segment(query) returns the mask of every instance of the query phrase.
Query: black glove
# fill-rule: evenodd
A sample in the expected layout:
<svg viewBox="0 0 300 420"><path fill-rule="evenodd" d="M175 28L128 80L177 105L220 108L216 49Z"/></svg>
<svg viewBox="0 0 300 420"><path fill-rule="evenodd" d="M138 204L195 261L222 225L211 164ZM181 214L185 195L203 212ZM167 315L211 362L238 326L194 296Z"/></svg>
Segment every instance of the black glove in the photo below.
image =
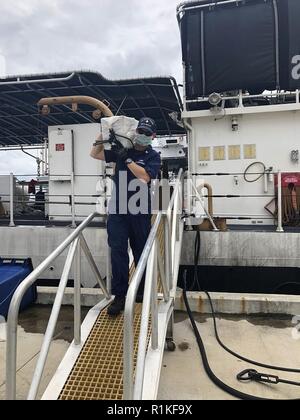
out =
<svg viewBox="0 0 300 420"><path fill-rule="evenodd" d="M117 154L118 161L125 162L128 158L128 149L125 148L120 144L116 146L114 146L112 150Z"/></svg>

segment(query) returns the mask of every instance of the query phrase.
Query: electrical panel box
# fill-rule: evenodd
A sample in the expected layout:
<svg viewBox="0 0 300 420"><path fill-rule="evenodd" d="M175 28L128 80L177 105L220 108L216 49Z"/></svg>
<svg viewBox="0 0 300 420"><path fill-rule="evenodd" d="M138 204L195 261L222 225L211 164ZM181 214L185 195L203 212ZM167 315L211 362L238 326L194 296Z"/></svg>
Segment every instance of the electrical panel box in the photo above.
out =
<svg viewBox="0 0 300 420"><path fill-rule="evenodd" d="M57 126L49 127L49 145L50 149L49 158L50 177L49 178L49 219L52 221L72 221L72 198L74 192L74 200L75 204L74 209L76 221L82 221L91 214L99 210L99 201L106 203L107 199L107 190L104 188L100 194L98 186L100 180L102 182L105 172L105 163L91 158L90 154L93 144L100 133L101 125L97 123L82 124L63 126ZM72 182L72 171L74 174L74 186ZM106 208L103 204L100 208Z"/></svg>
<svg viewBox="0 0 300 420"><path fill-rule="evenodd" d="M50 133L49 138L49 166L51 181L56 182L67 181L71 181L71 177L74 170L74 156L73 149L74 147L73 142L74 138L74 134L73 130L67 129L58 128Z"/></svg>

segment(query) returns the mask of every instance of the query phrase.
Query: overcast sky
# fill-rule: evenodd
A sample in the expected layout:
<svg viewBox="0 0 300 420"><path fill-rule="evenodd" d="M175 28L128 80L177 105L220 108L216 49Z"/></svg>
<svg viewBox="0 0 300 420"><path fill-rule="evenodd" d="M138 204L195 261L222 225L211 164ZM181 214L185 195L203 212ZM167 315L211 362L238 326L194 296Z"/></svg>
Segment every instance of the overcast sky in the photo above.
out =
<svg viewBox="0 0 300 420"><path fill-rule="evenodd" d="M5 57L7 75L19 75L35 73L61 72L67 70L96 70L108 78L116 79L148 76L173 75L180 84L182 79L180 37L176 17L176 7L181 0L16 0L12 1L0 0L0 54ZM21 173L36 173L36 165L33 159L20 157L20 153L0 152L0 173L6 173L10 171ZM0 59L0 73L3 65Z"/></svg>

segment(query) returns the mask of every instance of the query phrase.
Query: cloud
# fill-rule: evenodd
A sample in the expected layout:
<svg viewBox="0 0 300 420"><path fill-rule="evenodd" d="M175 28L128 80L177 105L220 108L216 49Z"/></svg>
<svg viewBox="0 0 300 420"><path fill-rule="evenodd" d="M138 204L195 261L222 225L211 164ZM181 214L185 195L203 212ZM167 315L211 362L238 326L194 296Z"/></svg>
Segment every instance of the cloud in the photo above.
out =
<svg viewBox="0 0 300 420"><path fill-rule="evenodd" d="M7 73L12 74L20 74L61 71L75 69L90 69L98 71L108 78L116 78L159 75L172 75L181 79L181 56L179 31L176 18L176 6L179 0L126 0L122 1L110 0L43 0L42 2L34 0L16 0L12 3L5 3L1 6L0 23L0 49L7 59Z"/></svg>
<svg viewBox="0 0 300 420"><path fill-rule="evenodd" d="M176 18L176 8L179 0L47 0L14 0L14 2L6 2L2 0L0 8L0 54L6 58L6 72L10 75L22 75L36 73L47 73L74 70L96 70L109 79L116 79L151 76L172 75L181 83L182 77L180 36ZM36 173L36 166L33 159L28 158L21 153L10 152L7 154L0 152L0 173L16 172L21 173ZM2 72L4 67L2 62L1 66Z"/></svg>
<svg viewBox="0 0 300 420"><path fill-rule="evenodd" d="M13 173L19 175L33 175L37 173L37 165L34 160L34 159L30 157L23 154L23 152L14 151L6 152L0 151L0 175L8 175L9 173ZM37 151L30 151L33 155L37 155Z"/></svg>

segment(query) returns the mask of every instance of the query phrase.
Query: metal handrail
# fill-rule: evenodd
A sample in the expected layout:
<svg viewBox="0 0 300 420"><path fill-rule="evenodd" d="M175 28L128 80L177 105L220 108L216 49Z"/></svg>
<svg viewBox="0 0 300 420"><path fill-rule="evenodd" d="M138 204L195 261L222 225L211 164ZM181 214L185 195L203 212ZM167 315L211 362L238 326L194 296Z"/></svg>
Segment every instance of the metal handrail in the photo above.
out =
<svg viewBox="0 0 300 420"><path fill-rule="evenodd" d="M235 100L239 100L239 108L243 107L244 100L251 99L258 99L263 98L267 99L272 98L291 97L295 97L295 101L294 103L299 105L300 99L300 90L298 89L294 91L285 91L256 94L252 95L247 93L243 93L243 91L239 91L239 95L227 96L221 96L223 101ZM184 101L187 103L198 103L209 102L209 97L198 97L198 98ZM272 105L277 105L275 104L269 104ZM293 103L288 103L289 105Z"/></svg>
<svg viewBox="0 0 300 420"><path fill-rule="evenodd" d="M9 197L9 200L1 200L2 203L9 204L10 209L9 214L9 227L15 227L14 207L16 203L23 204L23 200L18 200L17 197L21 197L23 195L15 194L14 187L14 174L10 174L10 193L0 195L3 197ZM65 214L55 215L58 217L72 217L72 225L75 229L75 218L82 217L76 214L74 216L74 206L91 206L99 203L92 202L81 203L75 200L76 197L82 197L84 196L74 194L74 198L72 195L72 216L69 214ZM217 198L231 199L236 198L268 198L266 197L276 198L276 195L271 195L262 194L258 195L240 195L236 196L232 195L216 195L212 196L208 195L208 199ZM245 217L253 217L254 219L258 217L268 220L274 220L271 218L266 218L261 215L254 214L245 216L246 215L224 214L217 214L214 216L233 220L236 219L238 220ZM196 177L196 176L207 177L216 176L220 177L244 175L242 172L234 172L230 173L192 173L191 176ZM279 208L278 217L278 225L279 227L278 232L283 232L282 226L283 222L282 202L279 200L278 204ZM41 204L66 205L71 203L68 203L50 201L45 200L37 203ZM268 171L268 174L281 176L281 171ZM53 195L52 197L71 197L68 195ZM98 195L91 195L90 198L101 197ZM176 199L174 194L172 197L172 203ZM262 173L252 173L252 175L259 175ZM47 194L45 194L46 197L51 197ZM45 222L43 219L39 222ZM284 195L282 191L282 198Z"/></svg>
<svg viewBox="0 0 300 420"><path fill-rule="evenodd" d="M61 282L60 291L66 278L66 275L69 271L70 264L73 260L77 247L74 243L79 238L84 250L90 264L94 260L90 254L82 234L85 229L89 226L93 219L100 215L97 213L93 213L38 267L23 281L16 291L12 299L9 310L7 321L7 337L6 360L6 398L9 400L16 400L16 375L17 353L17 338L18 318L21 302L26 292L37 280L44 271L48 269L59 256L72 244L67 260ZM110 300L111 297L100 275L99 271L95 268L95 264L92 264L92 268L98 280L106 299ZM54 313L59 305L60 300L58 297L53 309ZM75 292L75 302L78 308L78 297ZM47 341L52 327L49 325L49 332L46 336ZM78 322L78 317L74 320ZM76 327L75 332L79 329ZM30 395L34 394L33 390ZM42 351L44 355L45 350Z"/></svg>
<svg viewBox="0 0 300 420"><path fill-rule="evenodd" d="M27 80L21 80L21 77L17 77L17 80L11 81L2 81L3 79L0 80L0 86L16 85L23 84L37 84L46 83L61 82L65 82L71 80L77 74L74 72L67 77L59 78L40 79L34 80L29 79Z"/></svg>
<svg viewBox="0 0 300 420"><path fill-rule="evenodd" d="M28 396L28 400L35 400L38 392L40 383L45 366L50 347L54 334L63 299L65 291L69 278L70 273L77 248L80 241L79 236L72 244L69 251L61 280L58 289L50 318L45 335L40 353L36 367Z"/></svg>
<svg viewBox="0 0 300 420"><path fill-rule="evenodd" d="M175 272L174 270L175 250L173 247L173 237L175 234L175 245L177 237L177 230L176 221L181 220L177 213L179 209L177 202L180 197L182 178L183 171L181 169L177 182L168 210L164 213L159 211L135 273L132 280L128 291L124 315L124 400L130 400L134 399L138 400L142 398L146 354L147 352L148 328L150 316L150 309L152 314L152 349L157 351L158 345L158 317L157 294L158 268L161 274L160 278L163 286L164 296L165 303L172 298L170 291L172 289ZM134 330L133 332L135 302L138 290L146 268L147 267L141 324L139 342L139 348L136 372L136 379L134 382ZM164 221L165 245L166 247L165 252L164 271L162 266L162 262L159 258L159 247L157 243L157 236L162 220ZM174 209L173 221L171 212Z"/></svg>

